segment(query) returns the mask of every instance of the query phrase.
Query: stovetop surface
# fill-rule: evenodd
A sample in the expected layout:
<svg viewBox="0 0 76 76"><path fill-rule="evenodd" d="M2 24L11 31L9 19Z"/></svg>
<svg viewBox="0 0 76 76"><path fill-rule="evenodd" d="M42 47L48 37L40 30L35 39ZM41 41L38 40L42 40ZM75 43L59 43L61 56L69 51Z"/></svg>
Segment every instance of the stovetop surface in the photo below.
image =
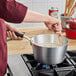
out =
<svg viewBox="0 0 76 76"><path fill-rule="evenodd" d="M8 65L12 74L8 76L76 76L76 51L67 51L67 53L66 53L64 61L61 63L56 65L52 65L42 64L36 61L34 58L33 54L27 54L19 55L9 56L8 59Z"/></svg>

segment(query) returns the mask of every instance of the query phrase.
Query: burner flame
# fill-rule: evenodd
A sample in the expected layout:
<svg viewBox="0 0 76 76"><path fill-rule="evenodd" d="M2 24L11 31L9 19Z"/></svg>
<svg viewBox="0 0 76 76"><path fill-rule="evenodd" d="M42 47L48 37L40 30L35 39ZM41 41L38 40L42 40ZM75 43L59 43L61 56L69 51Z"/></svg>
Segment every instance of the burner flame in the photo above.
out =
<svg viewBox="0 0 76 76"><path fill-rule="evenodd" d="M44 70L45 69L50 69L50 66L46 64L42 66Z"/></svg>

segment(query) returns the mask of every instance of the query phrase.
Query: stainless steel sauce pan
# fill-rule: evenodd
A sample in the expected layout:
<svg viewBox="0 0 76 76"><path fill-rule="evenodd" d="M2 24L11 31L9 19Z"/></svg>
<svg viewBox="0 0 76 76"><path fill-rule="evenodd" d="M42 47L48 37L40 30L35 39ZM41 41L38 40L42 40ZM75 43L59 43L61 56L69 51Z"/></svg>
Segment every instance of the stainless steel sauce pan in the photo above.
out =
<svg viewBox="0 0 76 76"><path fill-rule="evenodd" d="M38 62L45 64L58 64L62 62L64 60L66 51L68 44L68 39L67 38L62 36L61 38L62 42L62 45L58 45L60 44L59 38L58 40L58 35L56 34L41 34L43 35L38 35L34 37L31 38L31 39L28 37L24 35L23 37L27 38L30 42L32 46L34 57ZM52 45L48 46L48 43L49 44L54 44L56 45ZM45 45L46 43L47 45Z"/></svg>

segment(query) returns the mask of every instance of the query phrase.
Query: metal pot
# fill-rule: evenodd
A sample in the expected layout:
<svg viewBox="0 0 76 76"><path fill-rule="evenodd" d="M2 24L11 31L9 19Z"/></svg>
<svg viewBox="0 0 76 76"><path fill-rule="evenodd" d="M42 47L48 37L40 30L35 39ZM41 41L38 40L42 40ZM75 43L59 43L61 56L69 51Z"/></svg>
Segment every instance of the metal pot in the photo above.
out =
<svg viewBox="0 0 76 76"><path fill-rule="evenodd" d="M39 62L45 64L58 64L62 62L64 60L67 47L68 43L68 39L67 38L62 36L61 38L62 40L62 44L63 42L62 46L59 46L59 42L58 35L56 34L41 34L43 35L38 35L32 38L31 39L26 36L23 37L28 38L26 39L30 40L30 42L32 45L34 56L35 59ZM52 44L56 44L58 45L54 47L52 46L46 46L43 44L47 44L48 43Z"/></svg>
<svg viewBox="0 0 76 76"><path fill-rule="evenodd" d="M55 44L59 44L58 35L54 34L42 34L44 35L39 35L35 37L32 38L32 45L34 56L37 61L41 63L48 64L57 64L61 63L64 59L65 57L65 53L67 48L68 42L67 38L63 37L62 36L63 45L62 46L52 47L53 46L47 47L43 45L39 45L42 44L50 43Z"/></svg>

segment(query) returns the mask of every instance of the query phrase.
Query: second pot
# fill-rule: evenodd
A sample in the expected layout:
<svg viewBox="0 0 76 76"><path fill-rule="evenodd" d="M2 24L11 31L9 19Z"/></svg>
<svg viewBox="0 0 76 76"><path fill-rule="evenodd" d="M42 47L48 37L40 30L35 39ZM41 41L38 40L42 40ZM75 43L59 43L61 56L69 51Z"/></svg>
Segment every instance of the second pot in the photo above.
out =
<svg viewBox="0 0 76 76"><path fill-rule="evenodd" d="M72 29L66 26L61 27L65 30L66 36L67 37L71 39L76 39L76 29Z"/></svg>

